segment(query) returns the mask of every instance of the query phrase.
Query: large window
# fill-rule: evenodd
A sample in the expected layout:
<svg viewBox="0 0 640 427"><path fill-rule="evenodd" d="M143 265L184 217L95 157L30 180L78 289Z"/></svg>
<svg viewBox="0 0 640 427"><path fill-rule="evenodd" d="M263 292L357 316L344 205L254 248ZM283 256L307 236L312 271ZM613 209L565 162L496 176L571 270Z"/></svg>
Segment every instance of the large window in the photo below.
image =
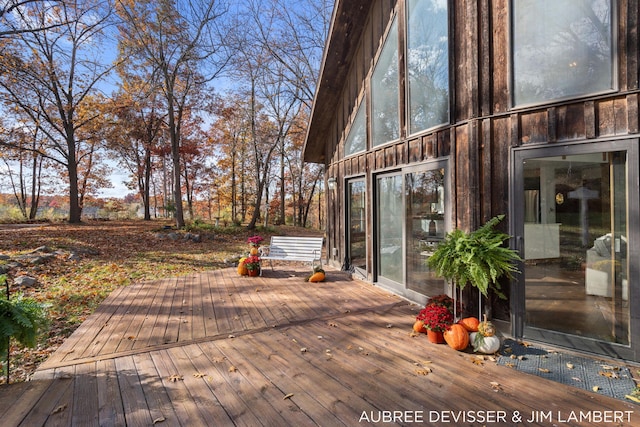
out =
<svg viewBox="0 0 640 427"><path fill-rule="evenodd" d="M512 2L513 93L515 105L530 104L612 90L615 84L613 68L612 5L610 0L518 0Z"/></svg>
<svg viewBox="0 0 640 427"><path fill-rule="evenodd" d="M371 78L372 118L372 145L377 146L398 139L400 135L399 104L398 46L397 21L394 20Z"/></svg>
<svg viewBox="0 0 640 427"><path fill-rule="evenodd" d="M407 59L409 132L413 133L449 122L449 78L448 55L448 20L447 3L440 1L409 0L407 4L408 16L407 43Z"/></svg>
<svg viewBox="0 0 640 427"><path fill-rule="evenodd" d="M348 156L366 150L366 120L364 104L364 102L359 106L354 120L348 134L346 141L345 140L344 156Z"/></svg>

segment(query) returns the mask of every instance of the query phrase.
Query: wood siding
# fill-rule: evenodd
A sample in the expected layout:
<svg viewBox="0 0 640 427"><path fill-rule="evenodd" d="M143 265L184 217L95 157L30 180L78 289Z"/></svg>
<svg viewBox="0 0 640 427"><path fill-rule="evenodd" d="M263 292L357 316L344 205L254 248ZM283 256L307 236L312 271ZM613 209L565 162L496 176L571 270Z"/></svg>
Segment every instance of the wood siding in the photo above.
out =
<svg viewBox="0 0 640 427"><path fill-rule="evenodd" d="M370 103L369 79L392 18L405 10L404 0L376 0L371 3L353 58L345 58L351 62L349 76L344 82L341 99L325 141L325 160L328 176L337 178L338 188L329 199L328 248L338 248L339 255L329 257L332 264L339 266L345 261L345 179L351 177L367 177L367 233L373 236L375 174L434 159L448 157L452 184L452 225L466 229L474 228L491 217L508 211L509 154L511 148L532 145L558 144L603 139L638 133L640 125L638 116L639 12L638 1L618 1L615 6L617 37L616 65L618 89L613 92L532 107L513 109L510 97L510 0L480 0L472 2L450 1L450 30L451 120L449 124L420 134L407 136L406 119L402 119L401 138L396 142L345 158L343 146L347 128L361 102ZM373 240L369 239L368 250L369 279L373 279ZM406 111L406 96L402 94L400 111ZM402 30L399 38L402 52L405 39ZM404 78L402 70L400 88L404 91ZM405 28L403 17L398 28ZM370 129L369 114L366 127ZM404 54L399 62L404 64Z"/></svg>

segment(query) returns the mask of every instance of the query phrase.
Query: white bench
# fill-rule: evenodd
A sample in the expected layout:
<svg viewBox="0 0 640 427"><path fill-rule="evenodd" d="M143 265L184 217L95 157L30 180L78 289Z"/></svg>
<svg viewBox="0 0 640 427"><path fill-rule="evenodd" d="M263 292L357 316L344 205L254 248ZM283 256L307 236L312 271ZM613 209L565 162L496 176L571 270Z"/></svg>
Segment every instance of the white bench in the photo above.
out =
<svg viewBox="0 0 640 427"><path fill-rule="evenodd" d="M323 237L304 237L282 236L272 236L268 246L261 246L259 249L259 255L262 260L269 260L272 271L273 269L272 260L288 261L309 262L313 270L316 260L322 267L322 255ZM260 273L262 276L262 268Z"/></svg>

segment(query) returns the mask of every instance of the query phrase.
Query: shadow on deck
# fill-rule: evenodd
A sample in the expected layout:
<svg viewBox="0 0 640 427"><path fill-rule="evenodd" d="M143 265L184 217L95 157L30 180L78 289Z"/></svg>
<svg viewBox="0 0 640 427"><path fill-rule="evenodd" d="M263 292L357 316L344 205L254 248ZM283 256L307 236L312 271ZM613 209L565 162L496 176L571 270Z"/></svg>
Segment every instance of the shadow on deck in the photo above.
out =
<svg viewBox="0 0 640 427"><path fill-rule="evenodd" d="M275 271L266 270L262 278L237 277L234 268L138 284L116 290L39 369L32 381L0 387L0 418L3 426L69 425L74 426L209 426L256 425L290 426L440 425L499 426L608 425L625 426L640 425L639 406L499 366L494 360L428 343L425 336L412 336L411 329L418 307L390 293L336 271L328 271L326 282L315 284L303 282L308 270L278 266Z"/></svg>

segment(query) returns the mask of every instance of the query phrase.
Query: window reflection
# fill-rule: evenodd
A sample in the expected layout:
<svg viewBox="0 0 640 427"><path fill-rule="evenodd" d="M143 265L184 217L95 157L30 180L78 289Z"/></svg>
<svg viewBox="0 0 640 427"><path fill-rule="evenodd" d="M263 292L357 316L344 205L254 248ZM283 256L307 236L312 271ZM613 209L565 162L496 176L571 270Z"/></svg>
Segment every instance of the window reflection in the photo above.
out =
<svg viewBox="0 0 640 427"><path fill-rule="evenodd" d="M627 219L626 152L611 152L567 156L526 159L524 167L525 240L524 244L526 300L526 321L529 326L618 343L629 344L629 295L627 246L628 226Z"/></svg>
<svg viewBox="0 0 640 427"><path fill-rule="evenodd" d="M614 86L612 50L611 2L606 0L518 0L512 2L513 18L513 34L514 104L519 105L611 90Z"/></svg>
<svg viewBox="0 0 640 427"><path fill-rule="evenodd" d="M407 68L409 91L409 118L410 134L441 124L448 122L449 100L448 47L448 22L447 3L438 1L410 0L408 4L407 59Z"/></svg>
<svg viewBox="0 0 640 427"><path fill-rule="evenodd" d="M372 112L372 145L377 146L398 139L400 135L399 128L399 86L398 63L398 45L397 24L394 20L375 68L371 80Z"/></svg>
<svg viewBox="0 0 640 427"><path fill-rule="evenodd" d="M433 295L441 293L443 285L442 278L438 277L427 268L426 261L438 244L444 239L445 233L445 169L441 169L412 173L406 175L407 241L406 259L407 267L407 287L424 295Z"/></svg>
<svg viewBox="0 0 640 427"><path fill-rule="evenodd" d="M359 107L346 140L345 142L344 155L347 156L366 150L366 127L364 101Z"/></svg>

